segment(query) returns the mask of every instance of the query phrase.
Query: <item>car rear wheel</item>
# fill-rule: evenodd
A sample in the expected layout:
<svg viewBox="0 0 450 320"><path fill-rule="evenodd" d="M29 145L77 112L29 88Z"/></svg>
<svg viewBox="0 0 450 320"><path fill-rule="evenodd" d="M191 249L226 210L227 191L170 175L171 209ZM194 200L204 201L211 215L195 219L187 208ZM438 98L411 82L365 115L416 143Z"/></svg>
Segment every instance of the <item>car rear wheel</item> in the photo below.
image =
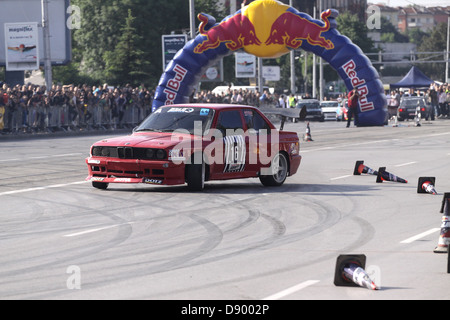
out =
<svg viewBox="0 0 450 320"><path fill-rule="evenodd" d="M270 168L268 168L269 172L265 175L261 175L259 178L261 182L264 186L279 186L283 185L288 175L289 166L288 161L286 155L282 153L278 153L273 159Z"/></svg>
<svg viewBox="0 0 450 320"><path fill-rule="evenodd" d="M205 177L205 163L202 159L200 164L194 162L194 164L190 164L186 166L186 181L189 189L193 191L201 191L204 189Z"/></svg>
<svg viewBox="0 0 450 320"><path fill-rule="evenodd" d="M92 182L92 186L95 188L103 190L106 190L107 189L109 184L108 183L96 182Z"/></svg>

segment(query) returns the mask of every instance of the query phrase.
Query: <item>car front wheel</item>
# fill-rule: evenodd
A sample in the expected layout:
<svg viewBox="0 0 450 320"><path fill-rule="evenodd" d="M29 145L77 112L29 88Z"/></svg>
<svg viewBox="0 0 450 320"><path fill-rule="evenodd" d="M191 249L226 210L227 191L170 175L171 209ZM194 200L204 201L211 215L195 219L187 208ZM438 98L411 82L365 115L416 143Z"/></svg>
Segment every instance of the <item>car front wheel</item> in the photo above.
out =
<svg viewBox="0 0 450 320"><path fill-rule="evenodd" d="M92 186L95 188L103 190L106 190L107 189L109 184L108 183L96 182L92 182Z"/></svg>
<svg viewBox="0 0 450 320"><path fill-rule="evenodd" d="M201 160L201 163L197 164L199 163L190 164L186 166L186 181L189 189L193 191L201 191L204 189L205 177L205 162Z"/></svg>
<svg viewBox="0 0 450 320"><path fill-rule="evenodd" d="M269 170L263 174L259 177L261 182L265 186L281 186L285 181L288 175L289 166L288 161L286 155L282 153L278 153L273 159L270 168L264 170Z"/></svg>

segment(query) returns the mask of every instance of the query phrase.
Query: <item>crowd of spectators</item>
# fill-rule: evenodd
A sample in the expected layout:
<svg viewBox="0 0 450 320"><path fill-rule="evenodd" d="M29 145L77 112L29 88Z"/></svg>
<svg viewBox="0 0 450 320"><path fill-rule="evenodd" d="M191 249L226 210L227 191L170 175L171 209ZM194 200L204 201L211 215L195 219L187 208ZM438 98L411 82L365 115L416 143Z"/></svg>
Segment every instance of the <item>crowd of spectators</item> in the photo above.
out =
<svg viewBox="0 0 450 320"><path fill-rule="evenodd" d="M107 124L115 128L128 126L128 123L123 123L123 118L127 109L132 107L140 111L140 120L149 113L153 99L154 92L144 87L133 87L129 85L118 88L111 87L106 84L100 87L84 85L77 86L73 85L54 85L48 91L45 86L33 85L18 85L11 87L3 83L0 87L0 129L3 133L32 132L78 129L103 126ZM110 115L112 121L104 122L100 119L92 120L98 113L94 114L99 108ZM62 119L54 119L57 114ZM67 112L54 112L63 109Z"/></svg>
<svg viewBox="0 0 450 320"><path fill-rule="evenodd" d="M144 86L134 87L130 85L119 87L111 87L106 84L102 86L74 85L54 85L48 91L45 86L33 85L18 85L11 87L6 84L0 83L0 132L6 134L44 132L62 130L75 130L107 128L112 129L133 127L150 114L155 91ZM310 97L271 93L268 89L261 92L257 90L237 89L229 88L220 94L214 93L210 90L194 91L190 98L190 103L214 103L239 104L260 107L293 107L298 100ZM429 104L433 106L436 116L442 118L450 118L450 86L446 84L439 85L435 84L427 92L419 93L425 96ZM387 92L389 110L397 108L403 92ZM130 109L137 115L127 119L126 114ZM345 94L336 100L344 100Z"/></svg>
<svg viewBox="0 0 450 320"><path fill-rule="evenodd" d="M204 90L200 91L193 96L193 102L202 103L215 103L236 104L240 104L254 106L258 107L263 103L271 104L275 102L275 98L267 89L262 95L258 90L238 89L233 89L229 88L221 93L214 93L210 90Z"/></svg>
<svg viewBox="0 0 450 320"><path fill-rule="evenodd" d="M204 90L194 94L191 98L191 102L208 103L240 104L258 107L273 107L278 108L293 107L292 103L289 101L293 99L297 101L301 99L306 99L310 98L308 94L304 95L294 95L280 94L276 92L271 93L270 90L265 89L261 92L258 90L252 90L239 88L239 89L228 88L228 89L219 93L214 93L210 90Z"/></svg>
<svg viewBox="0 0 450 320"><path fill-rule="evenodd" d="M431 107L432 119L435 117L440 118L450 118L450 86L446 83L441 84L433 83L428 90L417 90L411 89L405 92L401 90L395 90L386 93L390 115L396 114L398 108L402 97L413 96L420 96L424 98L427 104Z"/></svg>
<svg viewBox="0 0 450 320"><path fill-rule="evenodd" d="M96 129L107 127L111 129L134 127L150 113L155 91L149 89L144 86L134 87L127 85L120 87L111 87L106 84L102 86L74 85L54 85L49 90L44 86L30 84L24 85L9 86L5 84L0 84L0 132L4 134L51 132L61 130L68 131L73 130ZM261 95L258 91L246 90L229 90L220 94L214 94L208 90L194 92L189 101L193 103L213 103L242 104L256 106L279 106L280 100L280 95L271 93L266 89ZM131 109L138 112L139 116L133 118L133 123L124 120L125 113ZM102 115L98 117L98 110L102 111Z"/></svg>
<svg viewBox="0 0 450 320"><path fill-rule="evenodd" d="M450 118L450 85L446 83L439 85L436 84L433 86L434 90L430 89L428 92L429 101L436 111L436 116L439 118Z"/></svg>

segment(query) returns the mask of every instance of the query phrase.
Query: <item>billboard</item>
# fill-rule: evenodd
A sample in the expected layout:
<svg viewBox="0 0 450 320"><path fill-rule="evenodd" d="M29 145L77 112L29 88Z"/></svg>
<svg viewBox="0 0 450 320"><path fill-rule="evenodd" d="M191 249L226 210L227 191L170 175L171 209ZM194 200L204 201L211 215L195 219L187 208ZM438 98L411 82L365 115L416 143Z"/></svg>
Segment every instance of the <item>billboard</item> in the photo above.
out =
<svg viewBox="0 0 450 320"><path fill-rule="evenodd" d="M34 70L39 69L39 57L38 53L39 49L38 36L38 23L4 23L5 37L6 59L6 70L11 71Z"/></svg>
<svg viewBox="0 0 450 320"><path fill-rule="evenodd" d="M236 52L235 55L235 70L236 74L235 77L238 78L252 78L256 77L256 58L254 55L243 52Z"/></svg>
<svg viewBox="0 0 450 320"><path fill-rule="evenodd" d="M263 71L262 69L263 74L263 78L267 81L280 81L281 78L280 73L281 75L281 70L279 66L263 66Z"/></svg>
<svg viewBox="0 0 450 320"><path fill-rule="evenodd" d="M200 79L200 82L223 82L224 80L223 67L223 59L221 59L210 65Z"/></svg>
<svg viewBox="0 0 450 320"><path fill-rule="evenodd" d="M165 70L170 62L179 51L180 50L186 45L187 41L187 35L183 34L176 34L174 35L163 35L162 38L162 44L163 70Z"/></svg>
<svg viewBox="0 0 450 320"><path fill-rule="evenodd" d="M18 70L19 67L24 67L25 63L30 63L30 68L21 70L32 70L31 65L32 60L40 65L44 65L44 60L43 31L41 27L42 19L42 11L41 0L0 0L0 66L9 66L10 70ZM71 33L69 21L71 21L70 0L53 0L49 2L49 8L48 12L49 20L51 56L52 65L63 65L71 62ZM26 31L27 27L33 25L37 25L37 39L30 40L30 44L24 43L17 44L14 40L14 33L19 37L27 37ZM25 28L17 32L9 27L14 24L22 25ZM36 45L36 48L23 50L20 49L21 44L24 47ZM8 47L19 47L19 50L8 49ZM22 60L22 64L15 63L16 60ZM31 50L36 50L35 54L31 55Z"/></svg>

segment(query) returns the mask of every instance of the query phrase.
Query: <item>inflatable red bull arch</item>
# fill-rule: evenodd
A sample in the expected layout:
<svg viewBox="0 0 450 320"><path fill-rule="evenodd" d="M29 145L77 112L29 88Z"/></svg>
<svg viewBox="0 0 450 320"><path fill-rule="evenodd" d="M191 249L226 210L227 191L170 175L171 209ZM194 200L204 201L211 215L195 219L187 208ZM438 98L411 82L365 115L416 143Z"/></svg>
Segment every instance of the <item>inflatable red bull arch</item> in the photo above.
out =
<svg viewBox="0 0 450 320"><path fill-rule="evenodd" d="M275 58L288 53L292 50L301 49L311 52L321 57L333 67L344 81L348 91L356 87L359 93L359 126L380 126L384 125L387 113L386 108L387 103L382 83L379 78L379 74L359 47L354 44L349 38L340 34L337 30L336 16L340 13L332 8L321 13L322 21L311 18L308 14L300 12L294 8L275 0L256 0L235 13L227 17L218 24L213 16L202 13L198 15L200 22L199 35L186 44L184 48L179 51L168 65L159 82L152 107L153 111L163 105L183 103L187 103L194 87L198 84L202 75L215 61L239 50L243 50L260 58Z"/></svg>

